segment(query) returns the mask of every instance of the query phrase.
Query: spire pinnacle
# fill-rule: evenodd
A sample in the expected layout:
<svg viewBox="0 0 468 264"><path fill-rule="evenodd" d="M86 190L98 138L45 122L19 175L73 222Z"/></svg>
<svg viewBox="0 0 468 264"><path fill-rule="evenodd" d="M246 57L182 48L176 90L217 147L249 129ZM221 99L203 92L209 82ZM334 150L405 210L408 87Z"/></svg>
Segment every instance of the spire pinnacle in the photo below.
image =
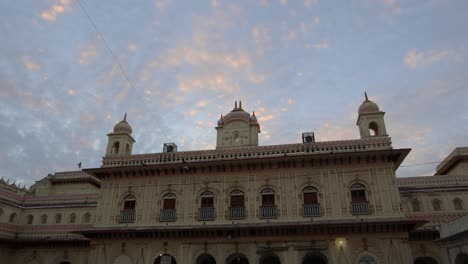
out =
<svg viewBox="0 0 468 264"><path fill-rule="evenodd" d="M127 121L126 120L127 113L125 112L123 121Z"/></svg>
<svg viewBox="0 0 468 264"><path fill-rule="evenodd" d="M237 101L235 101L235 109L237 109Z"/></svg>
<svg viewBox="0 0 468 264"><path fill-rule="evenodd" d="M253 109L253 113L252 116L255 116L255 111Z"/></svg>
<svg viewBox="0 0 468 264"><path fill-rule="evenodd" d="M365 93L365 100L368 101L369 101L368 98L366 91Z"/></svg>
<svg viewBox="0 0 468 264"><path fill-rule="evenodd" d="M242 109L242 103L243 102L239 101L239 109Z"/></svg>

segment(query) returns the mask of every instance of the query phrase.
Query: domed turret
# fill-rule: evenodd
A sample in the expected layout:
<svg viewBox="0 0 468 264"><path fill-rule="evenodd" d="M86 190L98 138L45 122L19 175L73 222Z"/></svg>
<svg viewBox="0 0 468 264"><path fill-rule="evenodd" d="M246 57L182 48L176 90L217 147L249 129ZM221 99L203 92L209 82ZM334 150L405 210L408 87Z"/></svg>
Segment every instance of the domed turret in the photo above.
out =
<svg viewBox="0 0 468 264"><path fill-rule="evenodd" d="M224 119L222 113L220 117L220 118L217 123L219 125L217 126L222 126L224 123Z"/></svg>
<svg viewBox="0 0 468 264"><path fill-rule="evenodd" d="M242 108L242 104L240 100L238 105L236 100L233 110L224 116L222 115L218 121L216 129L217 131L217 148L243 147L248 146L258 146L258 135L260 132L260 126L254 112L253 112L252 116Z"/></svg>
<svg viewBox="0 0 468 264"><path fill-rule="evenodd" d="M380 112L380 110L377 104L369 100L367 96L367 93L365 93L365 100L360 106L358 112L359 114L370 113L375 113Z"/></svg>
<svg viewBox="0 0 468 264"><path fill-rule="evenodd" d="M124 119L115 125L113 131L115 133L125 133L131 135L132 131L132 128L126 120L126 115L125 113Z"/></svg>
<svg viewBox="0 0 468 264"><path fill-rule="evenodd" d="M126 115L125 113L123 120L117 123L113 128L113 132L108 134L108 144L106 152L106 155L128 155L132 154L132 148L135 141L131 136L132 132L132 128L126 120Z"/></svg>
<svg viewBox="0 0 468 264"><path fill-rule="evenodd" d="M360 106L358 112L359 113L357 123L359 127L361 138L375 137L384 136L388 136L386 130L384 119L384 112L380 111L380 110L377 104L373 102L368 99L367 93L365 93L365 100Z"/></svg>

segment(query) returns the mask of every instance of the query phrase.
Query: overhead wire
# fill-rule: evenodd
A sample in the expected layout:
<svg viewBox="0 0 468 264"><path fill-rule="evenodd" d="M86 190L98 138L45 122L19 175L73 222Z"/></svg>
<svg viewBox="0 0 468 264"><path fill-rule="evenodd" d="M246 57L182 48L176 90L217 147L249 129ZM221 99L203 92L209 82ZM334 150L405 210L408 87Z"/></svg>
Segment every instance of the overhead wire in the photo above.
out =
<svg viewBox="0 0 468 264"><path fill-rule="evenodd" d="M82 3L81 4L81 0L75 0L78 4L83 12L86 16L88 20L91 24L95 31L103 42L105 44L106 48L112 57L114 62L118 65L121 72L128 83L135 91L136 87L131 80L117 57L104 37L99 30L89 14ZM164 135L169 141L170 139L166 133L159 126L159 129Z"/></svg>

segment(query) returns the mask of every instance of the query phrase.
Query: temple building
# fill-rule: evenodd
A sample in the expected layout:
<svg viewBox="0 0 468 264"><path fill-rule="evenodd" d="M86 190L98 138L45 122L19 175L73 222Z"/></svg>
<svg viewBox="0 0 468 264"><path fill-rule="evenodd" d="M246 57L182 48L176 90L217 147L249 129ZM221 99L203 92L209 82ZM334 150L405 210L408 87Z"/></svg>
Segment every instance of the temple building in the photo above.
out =
<svg viewBox="0 0 468 264"><path fill-rule="evenodd" d="M336 263L341 264L401 264L466 264L468 257L468 147L456 148L437 168L435 175L398 178L395 173L410 151L410 148L393 148L391 138L387 131L383 111L366 96L357 113L358 139L330 141L318 141L313 133L303 133L302 142L279 145L259 146L261 126L254 112L246 112L239 101L229 113L222 115L216 124L216 148L209 150L180 151L174 143L164 144L163 153L134 154L132 146L139 140L132 137L133 130L126 118L117 123L108 137L108 144L100 167L50 174L26 190L0 179L0 263L21 264L175 264L280 264Z"/></svg>

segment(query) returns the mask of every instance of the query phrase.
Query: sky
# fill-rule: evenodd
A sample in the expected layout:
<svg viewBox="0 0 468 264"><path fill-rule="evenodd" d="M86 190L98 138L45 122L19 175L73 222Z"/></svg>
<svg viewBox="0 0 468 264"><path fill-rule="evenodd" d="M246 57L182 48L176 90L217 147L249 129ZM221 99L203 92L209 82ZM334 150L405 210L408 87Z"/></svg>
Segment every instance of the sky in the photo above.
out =
<svg viewBox="0 0 468 264"><path fill-rule="evenodd" d="M363 0L347 1L293 0L205 1L41 0L0 0L0 176L27 186L51 173L77 169L77 163L82 162L83 168L99 167L106 148L107 135L126 112L136 141L132 153L160 153L165 142L176 142L180 151L215 148L216 139L216 123L220 115L231 111L235 100L242 100L242 107L250 113L254 110L261 126L260 145L300 143L302 132L315 131L316 141L356 139L360 137L356 122L358 109L364 98L364 90L385 113L386 128L395 148L412 148L411 152L396 173L398 177L433 175L436 165L457 146L468 146L468 15L468 0ZM432 164L407 166L422 163Z"/></svg>

